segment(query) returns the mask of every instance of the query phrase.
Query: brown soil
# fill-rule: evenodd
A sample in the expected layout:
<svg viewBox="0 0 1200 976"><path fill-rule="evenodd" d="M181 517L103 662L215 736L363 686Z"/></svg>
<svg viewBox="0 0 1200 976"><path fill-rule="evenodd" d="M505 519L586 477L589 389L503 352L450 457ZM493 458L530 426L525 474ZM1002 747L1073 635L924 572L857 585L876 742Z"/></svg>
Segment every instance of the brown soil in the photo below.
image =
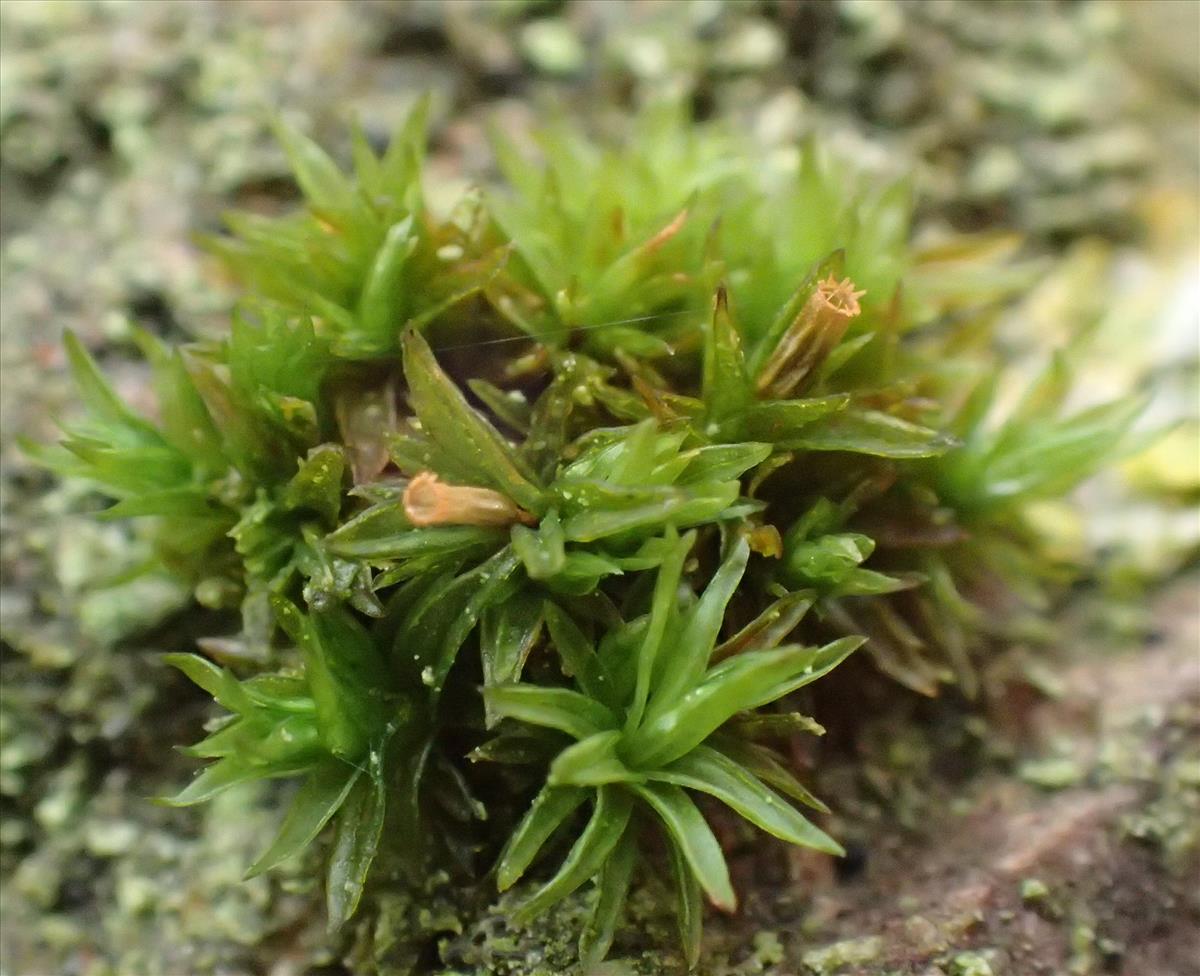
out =
<svg viewBox="0 0 1200 976"><path fill-rule="evenodd" d="M775 880L764 875L746 894L743 917L710 924L711 959L729 959L739 971L787 974L909 974L961 976L1112 973L1124 976L1185 976L1200 970L1200 652L1200 582L1180 582L1159 599L1156 616L1163 629L1154 645L1121 654L1092 653L1056 670L1070 697L1042 701L1025 716L1027 737L1009 771L994 767L965 784L933 781L924 824L905 833L881 818L858 855L866 864L857 877L838 882L826 865L805 859L792 865L799 897L780 899Z"/></svg>

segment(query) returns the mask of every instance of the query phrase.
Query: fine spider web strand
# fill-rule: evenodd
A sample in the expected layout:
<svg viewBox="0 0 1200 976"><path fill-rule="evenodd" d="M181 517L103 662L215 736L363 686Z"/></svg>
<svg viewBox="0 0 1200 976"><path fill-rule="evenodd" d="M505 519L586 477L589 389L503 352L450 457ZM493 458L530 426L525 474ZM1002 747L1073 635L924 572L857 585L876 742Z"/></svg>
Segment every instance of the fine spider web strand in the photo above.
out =
<svg viewBox="0 0 1200 976"><path fill-rule="evenodd" d="M370 771L365 767L341 755L334 755L336 759L365 775L370 779Z"/></svg>
<svg viewBox="0 0 1200 976"><path fill-rule="evenodd" d="M698 314L695 310L684 309L672 312L654 313L636 317L593 324L568 327L560 331L527 334L439 346L434 347L435 352L449 351L517 342L536 341L553 338L565 332L588 332L623 325L627 325L656 320L675 318L680 316Z"/></svg>
<svg viewBox="0 0 1200 976"><path fill-rule="evenodd" d="M344 756L335 754L335 758L347 765L355 769L369 778L371 778L371 771L365 766L363 766ZM387 739L399 729L399 724L394 721L388 723L385 732Z"/></svg>

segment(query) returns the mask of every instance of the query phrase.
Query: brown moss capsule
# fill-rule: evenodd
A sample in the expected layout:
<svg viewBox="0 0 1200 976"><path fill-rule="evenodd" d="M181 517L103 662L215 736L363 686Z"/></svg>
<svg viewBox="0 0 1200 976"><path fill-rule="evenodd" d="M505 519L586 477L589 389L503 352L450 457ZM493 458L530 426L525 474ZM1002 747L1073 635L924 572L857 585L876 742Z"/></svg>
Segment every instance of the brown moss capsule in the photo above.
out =
<svg viewBox="0 0 1200 976"><path fill-rule="evenodd" d="M848 276L837 282L831 274L819 283L812 300L819 302L832 313L849 319L862 314L858 299L867 294L865 290L854 290L854 284Z"/></svg>
<svg viewBox="0 0 1200 976"><path fill-rule="evenodd" d="M503 494L487 488L451 485L441 482L433 472L422 472L411 480L403 495L404 510L410 521L417 526L447 525L508 526L516 523L535 524L536 519Z"/></svg>
<svg viewBox="0 0 1200 976"><path fill-rule="evenodd" d="M800 390L841 340L851 320L862 313L858 299L865 294L865 290L855 290L853 281L847 277L839 281L831 275L820 281L765 363L756 380L756 389L760 397L782 399L790 397Z"/></svg>

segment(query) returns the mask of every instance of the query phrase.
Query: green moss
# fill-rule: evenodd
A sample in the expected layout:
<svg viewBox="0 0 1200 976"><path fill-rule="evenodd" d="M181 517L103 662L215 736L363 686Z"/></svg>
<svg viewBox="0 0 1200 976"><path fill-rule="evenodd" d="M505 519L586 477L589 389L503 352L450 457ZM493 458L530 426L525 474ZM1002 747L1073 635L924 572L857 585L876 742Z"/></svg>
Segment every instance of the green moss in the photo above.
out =
<svg viewBox="0 0 1200 976"><path fill-rule="evenodd" d="M1034 514L1122 449L1142 403L1133 397L1068 414L1069 356L1057 356L1010 411L998 409L1001 346L989 310L1028 278L973 241L924 252L908 247L909 186L847 168L816 143L765 169L720 125L692 125L680 103L651 106L622 143L597 143L568 125L547 126L538 159L496 138L503 185L444 214L427 204L422 175L427 103L419 105L383 153L355 132L350 173L295 129L278 127L306 205L296 213L272 218L234 214L208 245L247 291L228 334L175 347L137 332L159 403L152 423L117 396L78 337L65 346L87 412L57 448L27 447L40 462L115 499L105 518L150 518L154 556L136 576L143 611L166 574L217 607L240 601L241 630L202 643L208 654L168 658L225 710L189 753L209 764L169 802L186 807L261 778L300 780L276 838L249 868L253 878L302 854L326 831L326 911L335 930L382 891L393 892L374 934L387 956L414 952L431 931L456 938L457 907L417 909L409 884L452 866L469 878L495 856L500 890L522 878L556 836L573 839L559 870L520 904L515 921L534 921L586 884L593 888L575 954L590 966L606 956L651 851L665 853L685 960L698 961L704 898L730 911L737 904L723 850L693 795L710 794L748 822L791 843L838 855L842 848L811 819L827 810L789 770L770 743L821 726L777 702L826 675L861 645L887 676L928 695L953 682L972 694L990 640L1035 628L1041 595L1027 583L1058 565ZM1024 610L985 627L984 594L1001 591ZM900 739L890 743L890 766L909 773L923 756ZM127 627L119 600L91 622L98 629ZM935 326L951 311L972 323L957 340ZM1030 767L1049 786L1062 772ZM877 552L876 538L907 540Z"/></svg>

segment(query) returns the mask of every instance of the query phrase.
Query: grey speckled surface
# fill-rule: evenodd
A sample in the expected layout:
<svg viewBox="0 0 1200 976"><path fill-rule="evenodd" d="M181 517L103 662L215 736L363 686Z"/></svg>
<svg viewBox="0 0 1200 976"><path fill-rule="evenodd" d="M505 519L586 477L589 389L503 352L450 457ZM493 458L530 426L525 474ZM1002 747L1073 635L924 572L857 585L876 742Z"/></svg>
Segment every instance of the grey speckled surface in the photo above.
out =
<svg viewBox="0 0 1200 976"><path fill-rule="evenodd" d="M155 661L158 650L187 648L200 621L169 616L187 597L166 579L121 583L119 572L141 558L137 532L80 518L96 502L77 486L58 486L21 460L16 437L53 437L55 416L72 408L58 339L70 327L96 352L129 399L151 408L129 338L130 322L173 336L219 328L232 297L189 240L231 205L277 210L293 196L267 120L282 109L336 148L352 115L382 140L421 89L435 92L433 177L447 186L487 171L483 121L497 115L518 125L544 97L560 94L579 110L598 114L668 89L690 92L698 110L739 116L766 138L787 140L815 126L857 150L917 165L928 223L975 227L1014 224L1045 250L1093 231L1110 240L1141 240L1147 187L1194 188L1196 101L1194 3L923 3L847 0L826 4L583 0L564 4L514 0L446 3L249 0L6 0L0 4L0 501L0 655L0 867L5 918L0 969L13 976L48 973L126 976L331 973L340 947L328 944L304 866L242 884L240 871L271 833L279 798L270 792L232 795L201 811L168 811L147 802L188 774L166 746L193 738L206 713L199 698ZM427 972L436 935L457 972L558 972L563 955L530 962L530 942L504 933L487 911L471 923L432 896L429 904L396 903L353 969L404 973L406 957ZM736 925L717 935L725 972L756 973L798 957L784 900L756 934ZM802 959L810 971L875 971L872 953L843 927L843 948ZM930 972L1001 972L995 955L979 964L950 954ZM428 941L422 949L387 938L397 918ZM650 898L640 916L650 931L663 925ZM666 963L651 953L637 967L651 972Z"/></svg>

